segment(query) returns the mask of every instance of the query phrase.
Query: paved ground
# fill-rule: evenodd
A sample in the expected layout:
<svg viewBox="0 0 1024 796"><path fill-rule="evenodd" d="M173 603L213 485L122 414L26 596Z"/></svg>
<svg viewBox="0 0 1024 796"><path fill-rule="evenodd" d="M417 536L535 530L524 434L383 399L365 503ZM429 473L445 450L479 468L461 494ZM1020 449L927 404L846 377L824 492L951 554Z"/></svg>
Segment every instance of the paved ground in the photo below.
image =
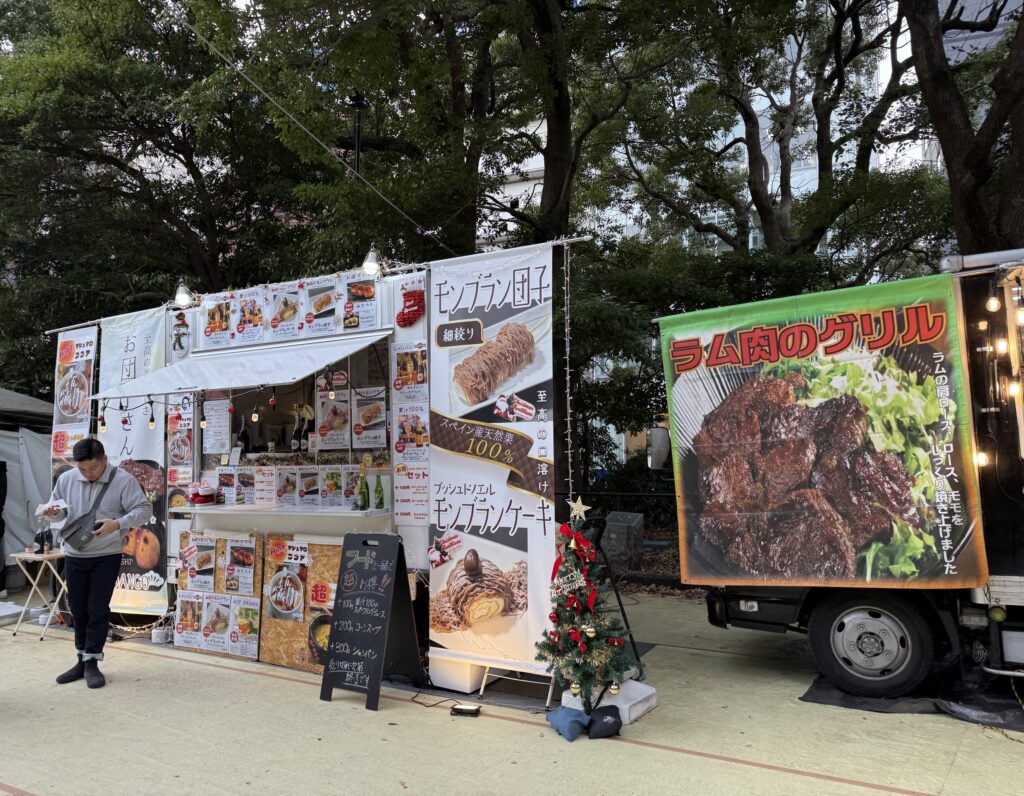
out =
<svg viewBox="0 0 1024 796"><path fill-rule="evenodd" d="M452 718L445 707L426 709L404 692L386 689L379 713L365 712L358 697L338 691L332 703L319 702L317 677L259 664L246 664L142 644L116 644L103 667L110 681L106 688L92 692L81 683L57 687L52 678L72 662L72 642L57 632L44 641L0 627L0 793L318 793L559 794L582 789L603 794L846 794L887 793L968 794L1020 792L1024 735L1002 734L943 716L871 714L798 702L814 675L801 638L711 628L705 622L702 605L677 598L641 597L628 609L639 639L659 645L646 656L650 683L659 689L659 707L615 740L564 742L537 714L487 707L480 718Z"/></svg>

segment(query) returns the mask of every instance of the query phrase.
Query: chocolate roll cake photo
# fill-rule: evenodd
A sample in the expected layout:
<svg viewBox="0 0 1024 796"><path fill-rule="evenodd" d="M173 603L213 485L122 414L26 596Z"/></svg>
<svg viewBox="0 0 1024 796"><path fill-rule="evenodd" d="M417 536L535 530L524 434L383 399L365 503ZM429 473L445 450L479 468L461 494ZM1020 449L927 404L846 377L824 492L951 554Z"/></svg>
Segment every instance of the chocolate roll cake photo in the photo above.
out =
<svg viewBox="0 0 1024 796"><path fill-rule="evenodd" d="M472 354L454 367L452 380L460 398L468 407L485 402L493 396L498 385L520 372L534 360L536 343L534 336L524 324L511 322L504 325L493 339L485 342Z"/></svg>
<svg viewBox="0 0 1024 796"><path fill-rule="evenodd" d="M430 622L433 631L443 633L461 631L500 616L513 616L525 612L528 602L527 563L519 560L508 573L489 560L481 558L476 549L469 549L463 558L456 563L447 578L446 588L431 597Z"/></svg>

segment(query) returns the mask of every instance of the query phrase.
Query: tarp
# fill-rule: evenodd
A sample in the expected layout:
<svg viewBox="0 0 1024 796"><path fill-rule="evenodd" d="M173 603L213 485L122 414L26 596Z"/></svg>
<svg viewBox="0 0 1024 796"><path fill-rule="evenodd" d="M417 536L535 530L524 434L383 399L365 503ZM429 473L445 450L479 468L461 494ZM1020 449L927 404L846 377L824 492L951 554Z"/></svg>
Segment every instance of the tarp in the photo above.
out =
<svg viewBox="0 0 1024 796"><path fill-rule="evenodd" d="M35 433L26 429L15 431L0 431L0 460L7 462L8 495L3 510L3 517L6 523L6 531L3 541L3 560L8 564L14 563L10 556L31 544L34 536L30 519L37 505L48 500L50 495L50 445L49 436Z"/></svg>
<svg viewBox="0 0 1024 796"><path fill-rule="evenodd" d="M388 336L392 331L388 328L367 333L347 335L333 339L310 342L256 346L249 349L230 349L194 353L187 359L131 381L96 393L93 399L107 399L190 392L217 389L233 389L262 385L268 386L290 384L347 357Z"/></svg>

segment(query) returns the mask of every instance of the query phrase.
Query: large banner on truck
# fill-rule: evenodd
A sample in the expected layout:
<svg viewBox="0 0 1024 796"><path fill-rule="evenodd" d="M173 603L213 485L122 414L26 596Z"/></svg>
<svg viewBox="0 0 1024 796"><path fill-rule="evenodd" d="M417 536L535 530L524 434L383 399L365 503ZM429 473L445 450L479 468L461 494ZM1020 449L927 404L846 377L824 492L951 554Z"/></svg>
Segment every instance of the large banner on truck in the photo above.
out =
<svg viewBox="0 0 1024 796"><path fill-rule="evenodd" d="M952 277L942 275L684 314L660 320L674 463L683 581L692 583L728 585L765 584L956 588L979 586L987 579L964 357Z"/></svg>
<svg viewBox="0 0 1024 796"><path fill-rule="evenodd" d="M550 574L555 556L552 384L552 289L550 244L434 263L430 285L430 408L428 425L418 407L407 407L407 425L429 428L430 618L431 656L530 669L536 667L534 646L548 623Z"/></svg>

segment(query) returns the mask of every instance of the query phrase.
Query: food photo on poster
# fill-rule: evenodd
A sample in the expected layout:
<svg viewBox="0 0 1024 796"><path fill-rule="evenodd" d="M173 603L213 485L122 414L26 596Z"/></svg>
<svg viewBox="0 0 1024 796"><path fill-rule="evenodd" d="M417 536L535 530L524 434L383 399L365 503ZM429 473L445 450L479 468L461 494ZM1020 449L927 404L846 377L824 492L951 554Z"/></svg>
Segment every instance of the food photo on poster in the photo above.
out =
<svg viewBox="0 0 1024 796"><path fill-rule="evenodd" d="M670 421L674 436L677 487L683 495L680 523L684 536L686 577L702 582L887 583L973 581L978 575L981 542L966 393L952 291L947 280L926 278L826 294L661 319L666 371L670 386Z"/></svg>

